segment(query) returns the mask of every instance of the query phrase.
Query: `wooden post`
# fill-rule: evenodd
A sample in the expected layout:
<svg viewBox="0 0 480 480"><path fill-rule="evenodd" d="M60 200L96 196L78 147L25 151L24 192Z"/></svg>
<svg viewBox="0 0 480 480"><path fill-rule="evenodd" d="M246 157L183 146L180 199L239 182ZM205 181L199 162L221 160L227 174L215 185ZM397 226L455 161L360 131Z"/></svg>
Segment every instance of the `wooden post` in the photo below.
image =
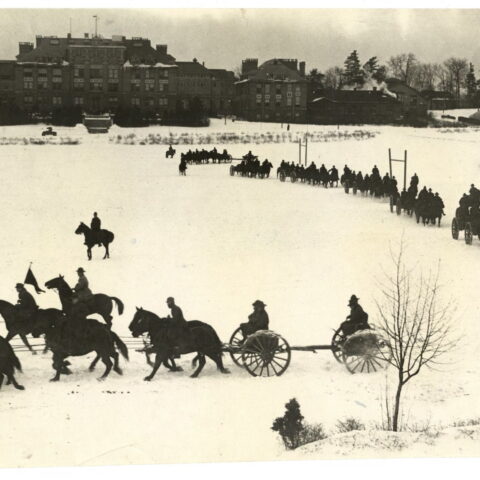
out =
<svg viewBox="0 0 480 480"><path fill-rule="evenodd" d="M391 154L391 150L389 147L388 151L389 155L389 167L390 179L392 176L392 163Z"/></svg>
<svg viewBox="0 0 480 480"><path fill-rule="evenodd" d="M302 161L301 163L301 139L299 139L299 160L298 162L301 166Z"/></svg>
<svg viewBox="0 0 480 480"><path fill-rule="evenodd" d="M307 160L308 144L308 138L306 133L305 138L305 167L307 167Z"/></svg>
<svg viewBox="0 0 480 480"><path fill-rule="evenodd" d="M407 172L407 150L405 150L404 153L404 190L406 190Z"/></svg>

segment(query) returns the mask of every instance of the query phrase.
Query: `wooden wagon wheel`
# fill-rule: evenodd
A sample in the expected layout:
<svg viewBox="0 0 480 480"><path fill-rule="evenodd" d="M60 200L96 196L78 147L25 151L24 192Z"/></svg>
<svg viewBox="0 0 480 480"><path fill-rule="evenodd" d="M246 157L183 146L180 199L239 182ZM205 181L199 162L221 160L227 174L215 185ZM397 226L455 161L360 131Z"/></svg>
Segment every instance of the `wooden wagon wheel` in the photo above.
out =
<svg viewBox="0 0 480 480"><path fill-rule="evenodd" d="M242 353L241 348L244 342L244 337L239 326L233 333L230 339L229 343L232 348L229 352L232 359L234 363L238 366L243 368L242 357Z"/></svg>
<svg viewBox="0 0 480 480"><path fill-rule="evenodd" d="M473 236L473 232L472 225L470 222L466 222L465 225L465 242L467 245L471 245L472 244Z"/></svg>
<svg viewBox="0 0 480 480"><path fill-rule="evenodd" d="M292 183L295 183L297 179L295 172L292 172L290 178Z"/></svg>
<svg viewBox="0 0 480 480"><path fill-rule="evenodd" d="M334 357L339 363L343 363L342 349L341 347L345 339L345 335L341 332L341 328L340 328L335 331L331 341L332 351L332 353Z"/></svg>
<svg viewBox="0 0 480 480"><path fill-rule="evenodd" d="M452 238L456 240L458 240L459 236L459 227L456 218L453 218L451 228Z"/></svg>
<svg viewBox="0 0 480 480"><path fill-rule="evenodd" d="M279 174L279 177L281 182L285 182L286 176L284 171L282 169Z"/></svg>
<svg viewBox="0 0 480 480"><path fill-rule="evenodd" d="M360 355L349 355L344 351L342 351L342 358L348 371L353 374L356 373L370 373L385 369L388 365L392 355L391 349L387 342L382 339L378 339L374 348Z"/></svg>
<svg viewBox="0 0 480 480"><path fill-rule="evenodd" d="M397 201L396 204L396 211L397 215L400 215L402 210L400 203L400 201Z"/></svg>
<svg viewBox="0 0 480 480"><path fill-rule="evenodd" d="M291 350L287 341L281 336L268 331L260 331L248 337L242 349L242 359L245 369L253 376L266 377L282 375L287 369L290 363L291 357Z"/></svg>
<svg viewBox="0 0 480 480"><path fill-rule="evenodd" d="M235 170L235 168L232 164L230 167L230 175L233 176L234 176Z"/></svg>

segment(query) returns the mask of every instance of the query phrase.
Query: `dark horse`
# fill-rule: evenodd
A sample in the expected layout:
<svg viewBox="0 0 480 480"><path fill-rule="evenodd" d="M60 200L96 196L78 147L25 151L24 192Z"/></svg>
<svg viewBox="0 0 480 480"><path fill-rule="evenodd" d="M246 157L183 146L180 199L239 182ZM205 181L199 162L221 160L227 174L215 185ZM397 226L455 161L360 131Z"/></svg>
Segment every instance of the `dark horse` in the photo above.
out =
<svg viewBox="0 0 480 480"><path fill-rule="evenodd" d="M183 160L182 160L179 165L179 174L184 176L186 175L187 165L185 161Z"/></svg>
<svg viewBox="0 0 480 480"><path fill-rule="evenodd" d="M166 152L165 157L168 158L173 158L176 152L176 150L172 148L171 144Z"/></svg>
<svg viewBox="0 0 480 480"><path fill-rule="evenodd" d="M53 354L53 367L57 374L50 381L58 381L65 368L65 359L71 356L82 356L94 351L98 354L91 364L88 370L93 371L97 362L101 359L106 367L104 374L98 380L104 380L109 374L112 368L120 375L123 373L119 365L119 355L116 349L117 347L123 357L128 360L128 349L116 333L110 330L103 324L95 320L87 319L80 321L76 321L50 310L38 312L33 331L34 338L44 334L47 343ZM112 364L111 357L114 360Z"/></svg>
<svg viewBox="0 0 480 480"><path fill-rule="evenodd" d="M0 388L1 388L5 375L7 378L7 385L12 383L15 388L20 390L24 390L23 386L18 384L14 376L15 370L22 371L20 362L18 358L15 354L12 347L7 340L0 336Z"/></svg>
<svg viewBox="0 0 480 480"><path fill-rule="evenodd" d="M120 316L123 314L124 308L123 302L116 297L110 296L103 294L94 294L90 302L73 303L74 292L67 283L62 275L61 275L46 282L45 285L48 289L58 289L59 296L63 311L68 315L74 315L77 308L82 310L86 308L86 315L94 314L95 313L101 315L110 328L112 324L112 318L111 313L113 309L113 301L116 305Z"/></svg>
<svg viewBox="0 0 480 480"><path fill-rule="evenodd" d="M113 242L114 238L114 234L112 232L103 229L98 232L94 232L85 224L82 221L76 230L75 229L75 234L83 234L85 239L85 243L87 246L87 254L88 260L92 260L92 247L98 244L102 244L105 248L105 254L103 259L109 258L109 244Z"/></svg>
<svg viewBox="0 0 480 480"><path fill-rule="evenodd" d="M152 372L143 380L148 381L152 380L160 366L170 358L174 356L174 346L171 339L171 328L169 328L171 319L161 319L157 315L142 308L138 308L129 326L130 331L135 338L144 333L148 333L150 337L156 357ZM222 355L222 344L214 329L209 325L200 321L195 320L187 322L190 338L180 346L180 354L186 354L196 352L197 356L194 360L193 365L198 358L199 364L197 368L191 377L196 378L202 370L206 362L204 357L207 356L216 363L218 369L223 373L231 373L223 366Z"/></svg>

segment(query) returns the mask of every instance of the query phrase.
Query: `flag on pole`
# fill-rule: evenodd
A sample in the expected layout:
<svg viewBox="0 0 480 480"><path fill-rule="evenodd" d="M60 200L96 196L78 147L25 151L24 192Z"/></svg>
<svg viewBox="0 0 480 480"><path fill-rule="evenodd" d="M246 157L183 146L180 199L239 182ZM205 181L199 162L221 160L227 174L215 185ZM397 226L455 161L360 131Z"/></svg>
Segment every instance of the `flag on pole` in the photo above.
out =
<svg viewBox="0 0 480 480"><path fill-rule="evenodd" d="M37 281L31 269L31 267L29 267L28 271L25 278L24 283L32 285L34 287L37 294L41 293L45 293L45 291L39 288Z"/></svg>

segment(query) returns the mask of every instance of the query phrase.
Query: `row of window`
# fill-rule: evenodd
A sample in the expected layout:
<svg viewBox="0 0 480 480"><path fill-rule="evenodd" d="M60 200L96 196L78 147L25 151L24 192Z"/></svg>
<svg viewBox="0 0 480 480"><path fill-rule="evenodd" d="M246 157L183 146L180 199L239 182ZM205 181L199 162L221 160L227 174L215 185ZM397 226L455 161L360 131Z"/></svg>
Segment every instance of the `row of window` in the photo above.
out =
<svg viewBox="0 0 480 480"><path fill-rule="evenodd" d="M281 98L276 98L275 101L275 106L278 107L282 106L282 103ZM288 106L292 106L292 97L288 97L287 96L285 105ZM260 98L257 94L256 103L257 107L262 105L262 100L260 95ZM270 98L265 98L267 97L266 95L263 103L266 107L270 106ZM295 106L300 106L300 97L295 97Z"/></svg>
<svg viewBox="0 0 480 480"><path fill-rule="evenodd" d="M156 103L155 99L151 98L143 99L143 103L139 97L131 98L131 106L139 106L141 105L154 107ZM84 105L84 97L77 96L73 98L73 104L79 106ZM53 96L51 100L52 105L58 106L62 105L62 97ZM168 106L168 98L158 98L158 106ZM34 104L34 100L33 96L24 96L24 104ZM45 97L38 97L38 104L44 104L48 103L48 99ZM120 102L118 97L109 97L108 102L112 104Z"/></svg>
<svg viewBox="0 0 480 480"><path fill-rule="evenodd" d="M148 79L162 78L168 78L169 74L169 70L165 70L151 69L146 68L144 69L138 69L130 70L130 77L139 80L143 78ZM89 78L103 78L104 67L90 67L88 70L88 74ZM107 77L110 79L118 79L120 75L120 69L109 67ZM74 67L74 77L79 78L85 78L86 69L83 67Z"/></svg>
<svg viewBox="0 0 480 480"><path fill-rule="evenodd" d="M274 119L274 118L279 119L281 116L280 112L276 112L274 117L273 113L271 117L269 113L265 113L263 116L263 119L268 120L271 118ZM285 118L290 119L292 118L291 112L286 112L285 117ZM262 115L260 113L256 113L256 117L257 121L262 119ZM300 117L300 113L296 112L294 116L295 118L299 118Z"/></svg>
<svg viewBox="0 0 480 480"><path fill-rule="evenodd" d="M156 88L153 80L146 80L144 86L143 90L147 92L152 92L156 91L163 92L167 90L166 86L169 84L165 81L161 81ZM104 91L104 84L103 79L90 79L89 86L89 90L96 91ZM85 83L84 79L74 79L73 86L74 90L85 90ZM35 88L39 90L45 90L49 88L49 83L45 80L37 80ZM130 85L130 92L138 92L142 91L141 85L139 81L132 81ZM111 92L119 91L119 83L110 81L108 84L107 90ZM34 90L34 84L33 80L25 80L23 86L25 90ZM62 90L62 82L53 80L51 87L54 90Z"/></svg>
<svg viewBox="0 0 480 480"><path fill-rule="evenodd" d="M282 85L275 85L275 86L268 84L257 84L256 86L256 90L257 94L261 94L263 89L265 94L267 94L271 93L271 91L275 90L275 93L278 95L282 94ZM295 89L295 93L296 97L301 95L301 90L300 86L296 86ZM293 89L292 84L288 84L286 85L287 89L287 95L293 91Z"/></svg>

